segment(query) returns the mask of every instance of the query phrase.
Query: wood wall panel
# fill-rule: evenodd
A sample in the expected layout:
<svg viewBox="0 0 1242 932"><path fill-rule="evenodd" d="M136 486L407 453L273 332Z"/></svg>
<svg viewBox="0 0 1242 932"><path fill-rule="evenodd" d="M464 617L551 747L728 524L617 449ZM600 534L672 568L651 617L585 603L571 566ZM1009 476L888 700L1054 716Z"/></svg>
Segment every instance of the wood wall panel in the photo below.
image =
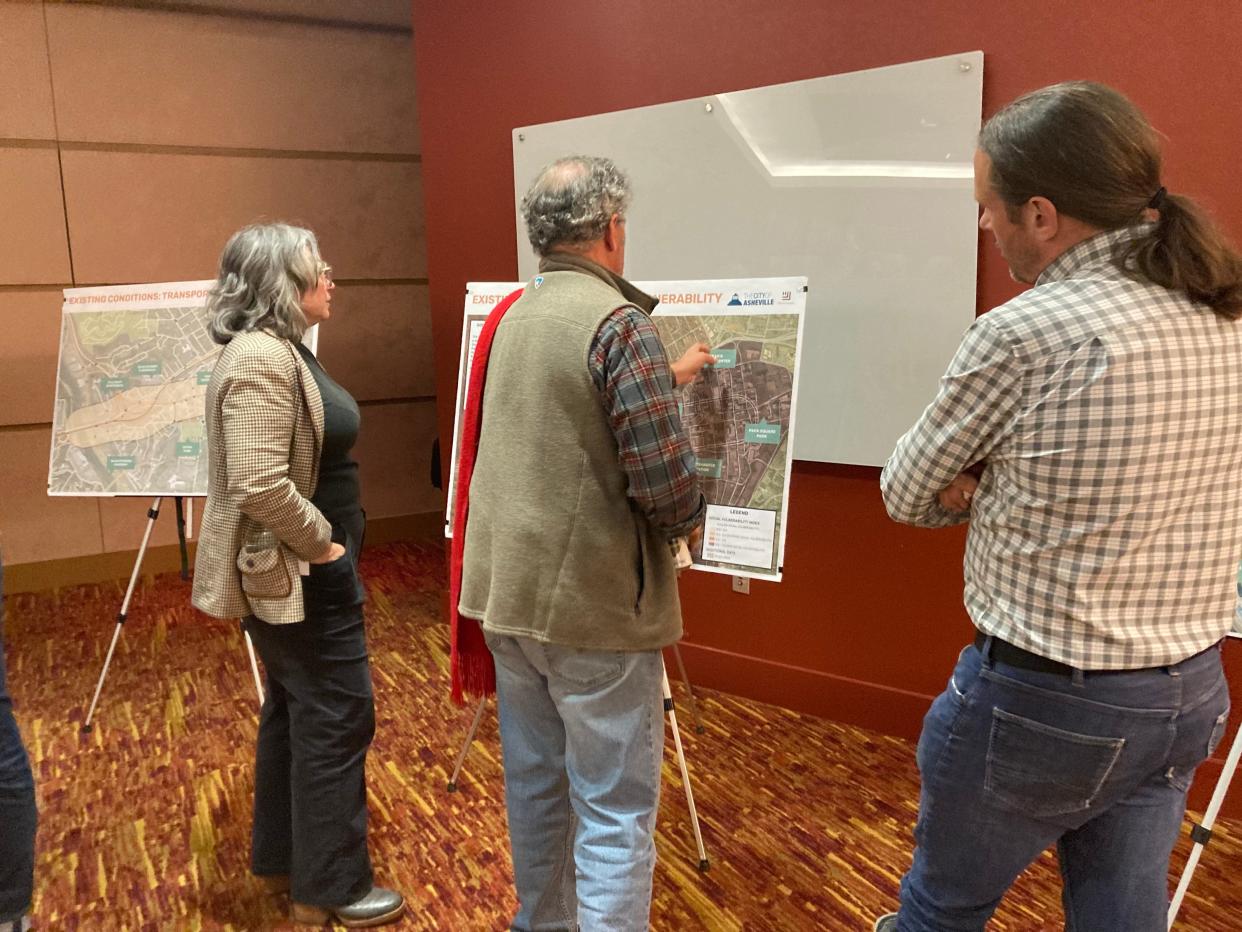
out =
<svg viewBox="0 0 1242 932"><path fill-rule="evenodd" d="M57 152L51 148L0 148L0 252L0 284L26 284L65 283L71 280Z"/></svg>
<svg viewBox="0 0 1242 932"><path fill-rule="evenodd" d="M426 273L419 138L407 0L178 0L167 5L76 0L53 3L0 1L0 217L0 424L0 520L6 563L38 566L45 581L59 561L79 579L87 562L120 573L117 554L138 548L151 499L48 498L46 482L63 286L210 278L226 237L247 222L282 219L314 228L339 279L337 316L324 344L324 362L364 403L365 432L358 450L372 517L399 521L443 507L429 480L429 452L436 430L432 403L366 403L426 396L433 392ZM175 542L174 503L166 501L151 544Z"/></svg>
<svg viewBox="0 0 1242 932"><path fill-rule="evenodd" d="M0 431L0 531L3 535L3 560L7 564L73 557L100 552L102 544L97 500L84 498L52 498L46 495L51 433L50 426L25 430Z"/></svg>
<svg viewBox="0 0 1242 932"><path fill-rule="evenodd" d="M112 143L382 153L418 153L417 121L408 36L229 17L176 16L158 12L70 4L48 6L48 34L61 139Z"/></svg>
<svg viewBox="0 0 1242 932"><path fill-rule="evenodd" d="M0 425L50 423L53 416L62 295L58 288L34 291L0 292L0 372Z"/></svg>
<svg viewBox="0 0 1242 932"><path fill-rule="evenodd" d="M220 250L231 233L249 222L280 219L310 227L319 234L322 250L342 278L422 278L427 274L423 238L421 175L419 164L311 159L285 159L123 152L65 151L63 155L67 208L77 276L79 282L150 282L213 278Z"/></svg>
<svg viewBox="0 0 1242 932"><path fill-rule="evenodd" d="M430 453L436 430L435 405L431 402L411 403L371 405L362 407L362 426L354 453L359 464L363 505L371 518L442 511L444 506L443 494L429 483Z"/></svg>
<svg viewBox="0 0 1242 932"><path fill-rule="evenodd" d="M435 394L430 314L427 285L346 284L338 286L334 291L331 320L320 328L319 357L332 375L360 401L428 396Z"/></svg>
<svg viewBox="0 0 1242 932"><path fill-rule="evenodd" d="M269 16L279 15L318 18L328 20L409 30L413 11L408 0L180 0L179 7L199 7L206 11L226 11L243 14L256 13Z"/></svg>
<svg viewBox="0 0 1242 932"><path fill-rule="evenodd" d="M100 498L99 505L103 552L138 550L148 521L148 512L153 502L153 497ZM161 500L159 516L155 523L150 541L151 546L168 545L177 543L175 508L175 501L169 497ZM194 499L193 535L196 540L204 499Z"/></svg>
<svg viewBox="0 0 1242 932"><path fill-rule="evenodd" d="M0 3L0 138L53 139L55 131L42 5L37 3L26 4Z"/></svg>

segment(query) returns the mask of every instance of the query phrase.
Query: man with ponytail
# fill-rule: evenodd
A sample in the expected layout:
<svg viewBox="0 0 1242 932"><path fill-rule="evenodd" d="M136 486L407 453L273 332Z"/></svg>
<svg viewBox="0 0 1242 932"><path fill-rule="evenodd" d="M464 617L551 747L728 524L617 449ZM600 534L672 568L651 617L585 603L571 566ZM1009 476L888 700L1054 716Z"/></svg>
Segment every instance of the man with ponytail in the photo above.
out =
<svg viewBox="0 0 1242 932"><path fill-rule="evenodd" d="M1126 97L1100 84L1073 81L1032 92L1003 108L983 128L974 162L980 228L991 233L1014 278L1033 287L971 325L927 411L897 444L880 480L891 517L926 528L970 522L964 566L964 602L978 633L927 714L917 754L922 786L913 865L902 881L900 912L877 920L880 932L981 930L1018 874L1053 843L1058 848L1067 928L1155 932L1166 928L1168 859L1180 829L1191 779L1224 734L1229 701L1219 648L1233 618L1238 555L1242 542L1242 260L1195 202L1166 188L1156 132Z"/></svg>

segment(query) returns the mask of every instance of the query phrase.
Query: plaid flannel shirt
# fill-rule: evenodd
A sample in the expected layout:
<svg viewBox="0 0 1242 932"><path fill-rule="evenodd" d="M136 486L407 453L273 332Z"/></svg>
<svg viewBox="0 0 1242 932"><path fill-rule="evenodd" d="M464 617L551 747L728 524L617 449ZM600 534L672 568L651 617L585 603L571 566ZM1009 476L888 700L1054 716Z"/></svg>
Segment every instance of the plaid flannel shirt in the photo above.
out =
<svg viewBox="0 0 1242 932"><path fill-rule="evenodd" d="M589 372L603 400L619 449L619 461L629 482L628 495L653 526L663 529L671 538L687 534L702 521L704 506L698 483L694 457L679 414L671 370L657 330L650 318L632 305L618 308L602 323L592 343L589 358Z"/></svg>
<svg viewBox="0 0 1242 932"><path fill-rule="evenodd" d="M1242 322L1229 322L1178 293L1125 276L1111 260L1116 245L1147 230L1141 226L1096 235L1058 256L1029 291L977 319L967 332L930 406L898 444L880 477L886 504L895 520L931 527L970 521L964 568L966 608L978 629L1045 657L1087 670L1140 668L1175 663L1212 645L1228 631L1234 614L1238 557L1242 550ZM936 495L960 472L981 460L986 464L968 514L952 514L939 506Z"/></svg>

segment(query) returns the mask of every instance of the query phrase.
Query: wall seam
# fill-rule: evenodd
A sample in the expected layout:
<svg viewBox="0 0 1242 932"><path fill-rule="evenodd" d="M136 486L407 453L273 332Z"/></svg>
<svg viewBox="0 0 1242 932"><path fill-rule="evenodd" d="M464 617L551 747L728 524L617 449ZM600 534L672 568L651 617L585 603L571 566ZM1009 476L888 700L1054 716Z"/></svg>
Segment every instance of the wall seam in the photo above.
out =
<svg viewBox="0 0 1242 932"><path fill-rule="evenodd" d="M241 20L245 21L258 20L266 22L322 28L331 28L412 38L413 32L412 26L397 26L376 22L372 23L293 13L267 12L260 9L238 9L164 0L60 0L61 5L99 7L111 9L128 9L151 13L158 13Z"/></svg>

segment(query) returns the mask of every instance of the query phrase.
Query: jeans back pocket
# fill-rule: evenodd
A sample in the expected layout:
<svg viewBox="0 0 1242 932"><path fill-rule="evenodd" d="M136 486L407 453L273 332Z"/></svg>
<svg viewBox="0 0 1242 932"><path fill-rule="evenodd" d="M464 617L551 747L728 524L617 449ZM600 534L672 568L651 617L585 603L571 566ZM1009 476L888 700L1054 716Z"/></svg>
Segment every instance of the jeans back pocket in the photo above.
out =
<svg viewBox="0 0 1242 932"><path fill-rule="evenodd" d="M1051 726L997 708L993 710L986 765L985 792L991 798L1032 817L1047 818L1085 811L1091 807L1116 763L1125 744L1125 738L1084 735Z"/></svg>

